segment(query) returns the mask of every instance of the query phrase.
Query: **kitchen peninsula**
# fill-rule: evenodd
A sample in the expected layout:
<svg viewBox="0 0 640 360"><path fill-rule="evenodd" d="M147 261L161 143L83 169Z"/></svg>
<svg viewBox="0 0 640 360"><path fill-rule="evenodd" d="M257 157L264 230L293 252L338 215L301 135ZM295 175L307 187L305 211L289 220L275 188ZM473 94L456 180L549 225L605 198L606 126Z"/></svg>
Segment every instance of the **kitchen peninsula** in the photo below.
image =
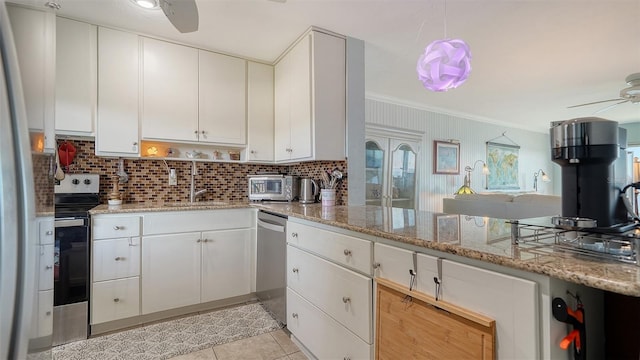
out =
<svg viewBox="0 0 640 360"><path fill-rule="evenodd" d="M294 291L312 281L302 280L303 267L313 261L341 272L324 275L316 270L313 285L343 288L337 281L345 272L358 277L365 282L380 276L408 285L410 278L406 268L416 268L417 257L417 290L433 296L433 275L443 278L444 300L448 297L462 306L496 319L497 327L498 358L559 358L567 355L555 344L571 329L551 316L551 300L557 296L572 301L567 292L581 296L587 309L590 354L599 356L604 350L603 340L604 324L603 291L640 297L640 272L636 266L551 251L542 253L526 245L512 245L509 237L486 241L486 228L479 227L474 218L455 214L458 238L444 242L436 240L446 229L437 226L439 217L448 215L403 209L372 206L347 206L323 207L318 204L278 203L258 204L241 201L224 203L208 202L192 204L156 203L124 205L114 209L102 204L91 211L92 216L137 214L142 215L163 212L195 212L231 209L258 209L289 216L287 229L288 255L288 293L287 303L290 308L301 306L300 310L288 311L288 327L300 343L321 359L332 354L317 353L328 347L313 342L315 338L305 336L305 329L295 327L305 309L315 309L326 325L326 329L355 338L342 343L359 343L365 358L374 352L373 326L375 317L371 308L368 312L359 307L360 317L364 316L364 326L359 318L350 323L354 311L333 315L331 306L307 302ZM373 304L373 294L370 290L352 290L369 294L359 301L356 293L343 297L339 304L353 304L342 308L356 309L356 304ZM342 243L366 243L364 248L342 248ZM437 262L443 263L438 270ZM456 286L461 293L455 294Z"/></svg>

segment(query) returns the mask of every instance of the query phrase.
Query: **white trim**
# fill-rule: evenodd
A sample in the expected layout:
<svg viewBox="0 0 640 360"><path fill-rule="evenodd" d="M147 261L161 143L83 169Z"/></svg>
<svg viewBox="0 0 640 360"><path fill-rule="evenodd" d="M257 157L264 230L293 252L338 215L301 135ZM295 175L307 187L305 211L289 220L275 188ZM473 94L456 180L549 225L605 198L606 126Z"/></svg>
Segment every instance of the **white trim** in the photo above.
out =
<svg viewBox="0 0 640 360"><path fill-rule="evenodd" d="M543 131L536 127L522 125L518 125L485 117L463 112L431 106L411 101L390 96L383 95L368 91L365 91L365 99L388 103L436 113L448 115L474 121L524 130L526 130L538 133L547 133L547 131Z"/></svg>

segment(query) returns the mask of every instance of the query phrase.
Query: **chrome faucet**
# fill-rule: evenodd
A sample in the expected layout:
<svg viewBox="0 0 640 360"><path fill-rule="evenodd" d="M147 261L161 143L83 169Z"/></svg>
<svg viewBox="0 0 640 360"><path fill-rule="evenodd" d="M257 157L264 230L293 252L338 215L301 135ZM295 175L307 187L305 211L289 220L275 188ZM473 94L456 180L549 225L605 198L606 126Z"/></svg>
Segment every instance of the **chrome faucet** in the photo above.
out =
<svg viewBox="0 0 640 360"><path fill-rule="evenodd" d="M191 179L190 188L190 193L189 200L191 203L195 202L197 198L201 195L202 195L208 191L207 189L196 190L195 187L195 175L197 175L197 169L196 162L192 161Z"/></svg>

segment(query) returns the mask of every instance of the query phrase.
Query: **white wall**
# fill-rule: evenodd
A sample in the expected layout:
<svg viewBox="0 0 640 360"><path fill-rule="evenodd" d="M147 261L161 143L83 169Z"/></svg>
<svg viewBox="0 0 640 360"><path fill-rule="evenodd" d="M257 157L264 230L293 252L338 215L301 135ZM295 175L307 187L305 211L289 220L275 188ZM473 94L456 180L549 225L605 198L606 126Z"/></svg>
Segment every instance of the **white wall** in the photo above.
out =
<svg viewBox="0 0 640 360"><path fill-rule="evenodd" d="M464 167L473 165L476 160L486 160L486 141L499 137L505 131L507 136L520 146L519 159L519 179L520 191L533 191L534 172L541 168L552 178L552 182L544 183L539 180L539 193L548 194L560 194L560 167L550 160L549 134L528 131L470 120L455 116L369 99L365 100L365 119L366 123L424 132L419 176L419 210L442 212L442 198L452 197L454 192L462 185L464 176ZM461 173L457 175L447 175L433 174L433 140L455 139L460 141L460 163ZM486 181L479 167L471 176L471 187L478 192L485 192ZM509 143L498 138L495 142Z"/></svg>

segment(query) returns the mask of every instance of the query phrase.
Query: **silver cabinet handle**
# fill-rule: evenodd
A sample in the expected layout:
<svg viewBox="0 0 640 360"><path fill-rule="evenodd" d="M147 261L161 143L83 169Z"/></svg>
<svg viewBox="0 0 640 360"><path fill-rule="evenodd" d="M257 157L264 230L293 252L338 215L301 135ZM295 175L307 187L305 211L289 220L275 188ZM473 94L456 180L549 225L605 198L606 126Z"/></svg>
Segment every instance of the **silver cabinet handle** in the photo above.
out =
<svg viewBox="0 0 640 360"><path fill-rule="evenodd" d="M203 130L202 129L201 134L205 135L207 133Z"/></svg>
<svg viewBox="0 0 640 360"><path fill-rule="evenodd" d="M205 243L211 241L208 239L203 239L202 241Z"/></svg>
<svg viewBox="0 0 640 360"><path fill-rule="evenodd" d="M195 134L197 135L198 134L198 130L195 130L194 133Z"/></svg>
<svg viewBox="0 0 640 360"><path fill-rule="evenodd" d="M197 239L196 242L198 243L202 242L202 239Z"/></svg>
<svg viewBox="0 0 640 360"><path fill-rule="evenodd" d="M350 303L351 300L350 297L342 297L343 304L344 303Z"/></svg>
<svg viewBox="0 0 640 360"><path fill-rule="evenodd" d="M345 249L344 251L344 255L347 256L351 256L352 254L351 250Z"/></svg>
<svg viewBox="0 0 640 360"><path fill-rule="evenodd" d="M47 311L45 314L46 316L50 316L51 315L51 311Z"/></svg>
<svg viewBox="0 0 640 360"><path fill-rule="evenodd" d="M292 317L294 318L298 318L298 314L296 313L292 313Z"/></svg>
<svg viewBox="0 0 640 360"><path fill-rule="evenodd" d="M133 142L133 146L137 146L138 144L138 142Z"/></svg>
<svg viewBox="0 0 640 360"><path fill-rule="evenodd" d="M291 236L294 238L297 238L298 237L298 233L294 232L292 234L291 232Z"/></svg>
<svg viewBox="0 0 640 360"><path fill-rule="evenodd" d="M117 257L113 260L118 261L124 261L125 259L125 257Z"/></svg>
<svg viewBox="0 0 640 360"><path fill-rule="evenodd" d="M46 235L53 235L53 231L49 230L50 231L46 231Z"/></svg>
<svg viewBox="0 0 640 360"><path fill-rule="evenodd" d="M258 152L255 150L250 150L251 155L252 154L256 154Z"/></svg>
<svg viewBox="0 0 640 360"><path fill-rule="evenodd" d="M112 228L115 230L120 230L125 229L123 228L125 227L116 225Z"/></svg>
<svg viewBox="0 0 640 360"><path fill-rule="evenodd" d="M48 266L45 266L45 270L49 270L53 268L54 267L50 265L46 265Z"/></svg>
<svg viewBox="0 0 640 360"><path fill-rule="evenodd" d="M119 298L115 298L112 300L116 303L117 303L121 300Z"/></svg>
<svg viewBox="0 0 640 360"><path fill-rule="evenodd" d="M373 268L376 269L380 268L381 266L382 265L378 262L374 263L373 264Z"/></svg>
<svg viewBox="0 0 640 360"><path fill-rule="evenodd" d="M299 271L299 269L298 268L294 268L292 269L293 273L298 273Z"/></svg>

